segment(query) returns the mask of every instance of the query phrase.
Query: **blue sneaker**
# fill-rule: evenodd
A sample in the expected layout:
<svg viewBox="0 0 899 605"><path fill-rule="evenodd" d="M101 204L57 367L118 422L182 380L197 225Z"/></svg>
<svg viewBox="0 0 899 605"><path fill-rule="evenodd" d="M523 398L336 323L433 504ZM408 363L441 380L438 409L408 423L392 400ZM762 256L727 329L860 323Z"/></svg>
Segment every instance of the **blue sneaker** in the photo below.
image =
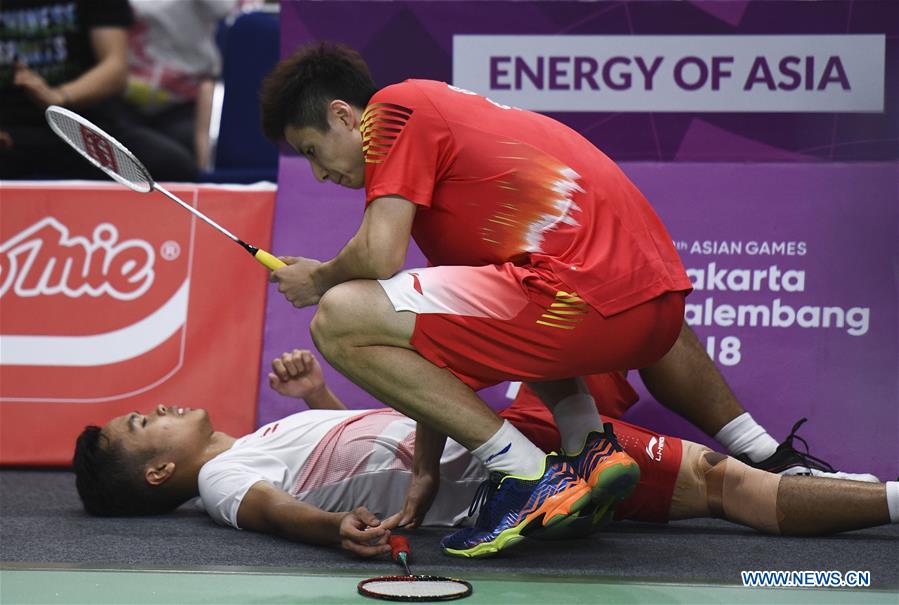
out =
<svg viewBox="0 0 899 605"><path fill-rule="evenodd" d="M470 517L480 506L480 512L474 526L457 531L447 536L440 542L445 553L465 557L479 557L488 556L519 542L534 529L552 526L574 516L591 501L589 486L575 474L571 466L558 455L552 454L545 457L543 475L530 479L494 473L480 486L469 510Z"/></svg>
<svg viewBox="0 0 899 605"><path fill-rule="evenodd" d="M580 452L574 455L563 454L563 459L570 463L576 473L591 487L591 502L576 515L553 526L533 532L532 537L540 539L561 539L581 537L594 533L611 521L617 504L631 495L639 481L640 471L638 464L622 448L615 437L611 423L605 423L603 432L591 431L587 436Z"/></svg>

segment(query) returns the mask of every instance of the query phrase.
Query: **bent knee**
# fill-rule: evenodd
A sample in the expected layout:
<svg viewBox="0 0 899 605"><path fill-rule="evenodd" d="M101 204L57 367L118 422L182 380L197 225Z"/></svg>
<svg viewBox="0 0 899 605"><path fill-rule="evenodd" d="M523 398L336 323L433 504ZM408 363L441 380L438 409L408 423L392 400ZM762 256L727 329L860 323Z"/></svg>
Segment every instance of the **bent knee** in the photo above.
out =
<svg viewBox="0 0 899 605"><path fill-rule="evenodd" d="M407 347L415 323L414 314L407 312L396 312L379 284L372 280L356 280L338 285L330 289L322 296L310 327L313 339L321 351L327 355L324 348L340 345L360 346L382 345Z"/></svg>
<svg viewBox="0 0 899 605"><path fill-rule="evenodd" d="M317 345L321 349L320 342L327 343L351 333L358 299L363 295L360 289L353 286L354 282L346 282L329 289L321 298L310 325L310 331Z"/></svg>

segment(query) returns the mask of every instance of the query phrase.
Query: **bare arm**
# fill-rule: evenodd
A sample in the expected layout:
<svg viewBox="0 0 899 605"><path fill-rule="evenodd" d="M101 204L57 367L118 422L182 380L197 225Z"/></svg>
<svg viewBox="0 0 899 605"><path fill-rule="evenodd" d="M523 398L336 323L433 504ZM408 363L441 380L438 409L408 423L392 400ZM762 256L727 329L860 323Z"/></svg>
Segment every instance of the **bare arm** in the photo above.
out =
<svg viewBox="0 0 899 605"><path fill-rule="evenodd" d="M362 506L351 512L332 513L296 500L285 492L264 481L260 481L253 485L244 497L238 511L238 524L244 529L273 535L297 542L325 545L335 545L361 556L372 556L391 551L387 541L390 532L382 526L378 518Z"/></svg>
<svg viewBox="0 0 899 605"><path fill-rule="evenodd" d="M208 167L210 156L210 146L209 131L212 109L212 101L215 82L210 79L201 81L198 91L195 106L194 148L197 167L201 171Z"/></svg>
<svg viewBox="0 0 899 605"><path fill-rule="evenodd" d="M440 459L446 443L447 436L419 422L416 426L415 443L411 479L403 509L385 520L384 524L389 528L398 527L415 527L420 526L438 493L440 485Z"/></svg>
<svg viewBox="0 0 899 605"><path fill-rule="evenodd" d="M334 259L324 263L309 259L294 257L283 258L289 264L273 272L272 281L279 282L279 290L295 306L300 308L316 304L327 290L341 283L355 279L383 279L391 277L402 268L411 236L411 230L417 207L411 202L399 196L386 196L377 199L368 206L359 229Z"/></svg>
<svg viewBox="0 0 899 605"><path fill-rule="evenodd" d="M391 277L400 270L404 263L411 235L411 230L417 207L414 203L399 196L386 196L375 200L368 206L359 230L338 255L332 260L322 264L313 276L322 294L335 285L353 279L383 279Z"/></svg>
<svg viewBox="0 0 899 605"><path fill-rule="evenodd" d="M122 93L126 86L128 73L127 54L127 29L118 27L101 27L92 29L90 33L90 42L98 62L90 69L75 79L65 83L55 89L59 104L83 106L89 106L105 99Z"/></svg>

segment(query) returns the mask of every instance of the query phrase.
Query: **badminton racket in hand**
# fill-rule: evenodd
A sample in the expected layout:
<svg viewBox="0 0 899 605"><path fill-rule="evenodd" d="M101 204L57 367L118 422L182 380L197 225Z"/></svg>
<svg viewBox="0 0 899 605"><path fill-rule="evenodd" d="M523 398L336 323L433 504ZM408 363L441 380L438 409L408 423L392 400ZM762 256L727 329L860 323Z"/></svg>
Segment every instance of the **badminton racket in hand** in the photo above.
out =
<svg viewBox="0 0 899 605"><path fill-rule="evenodd" d="M45 111L46 118L52 130L62 139L88 160L116 181L132 190L147 194L155 189L193 214L238 244L253 256L260 263L272 271L286 265L284 262L267 252L241 240L224 228L156 183L141 162L124 146L104 131L78 114L59 106L51 105Z"/></svg>
<svg viewBox="0 0 899 605"><path fill-rule="evenodd" d="M415 602L442 601L459 599L472 595L472 585L466 581L447 577L414 575L410 571L408 561L410 550L407 538L394 535L389 537L392 558L402 564L406 575L400 576L385 576L367 579L359 583L357 588L360 595L383 600Z"/></svg>

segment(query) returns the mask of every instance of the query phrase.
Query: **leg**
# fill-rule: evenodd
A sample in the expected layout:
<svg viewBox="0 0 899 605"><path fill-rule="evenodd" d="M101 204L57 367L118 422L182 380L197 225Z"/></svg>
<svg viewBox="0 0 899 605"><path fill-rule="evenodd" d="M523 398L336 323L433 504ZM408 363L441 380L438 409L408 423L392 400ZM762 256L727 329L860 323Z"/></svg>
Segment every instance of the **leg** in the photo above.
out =
<svg viewBox="0 0 899 605"><path fill-rule="evenodd" d="M843 481L814 477L783 477L750 467L733 458L716 453L700 445L684 441L682 459L669 514L671 520L709 516L726 519L768 533L791 535L823 535L891 523L885 485Z"/></svg>
<svg viewBox="0 0 899 605"><path fill-rule="evenodd" d="M877 478L869 474L854 474L839 472L826 463L803 454L792 446L796 430L804 420L794 425L793 430L780 446L752 417L740 404L713 362L708 356L692 329L684 322L676 343L660 361L639 371L652 396L664 406L681 415L724 446L731 455L758 468L781 474L809 474L822 477L878 482Z"/></svg>
<svg viewBox="0 0 899 605"><path fill-rule="evenodd" d="M532 382L526 383L538 395L543 403L550 409L561 436L561 445L565 452L577 452L581 450L589 433L603 430L602 423L594 400L582 379L572 378L554 381Z"/></svg>
<svg viewBox="0 0 899 605"><path fill-rule="evenodd" d="M486 556L519 542L530 529L556 524L574 515L590 501L590 488L562 462L545 455L507 422L503 422L465 383L448 370L438 367L420 355L411 344L416 318L413 312L396 310L379 283L361 280L342 284L328 291L321 300L312 324L313 337L322 354L343 373L384 402L432 429L453 437L492 470L510 460L539 465L537 473L504 476L492 490L490 499L481 505L481 516L475 526L450 535L441 543L447 553L467 557ZM420 512L418 502L429 502L434 495L420 485L422 480L414 469L406 506L396 519L415 518ZM416 434L416 463L421 444Z"/></svg>
<svg viewBox="0 0 899 605"><path fill-rule="evenodd" d="M745 412L714 363L709 357L691 328L684 321L679 337L668 353L656 363L640 370L640 376L653 397L663 405L681 415L712 437L732 420Z"/></svg>
<svg viewBox="0 0 899 605"><path fill-rule="evenodd" d="M502 421L473 391L447 369L435 366L416 352L410 343L415 324L415 314L407 311L396 312L379 284L373 281L354 281L331 289L322 299L311 326L312 335L316 345L328 361L357 384L385 403L406 415L451 437L470 450L480 447L500 428Z"/></svg>

